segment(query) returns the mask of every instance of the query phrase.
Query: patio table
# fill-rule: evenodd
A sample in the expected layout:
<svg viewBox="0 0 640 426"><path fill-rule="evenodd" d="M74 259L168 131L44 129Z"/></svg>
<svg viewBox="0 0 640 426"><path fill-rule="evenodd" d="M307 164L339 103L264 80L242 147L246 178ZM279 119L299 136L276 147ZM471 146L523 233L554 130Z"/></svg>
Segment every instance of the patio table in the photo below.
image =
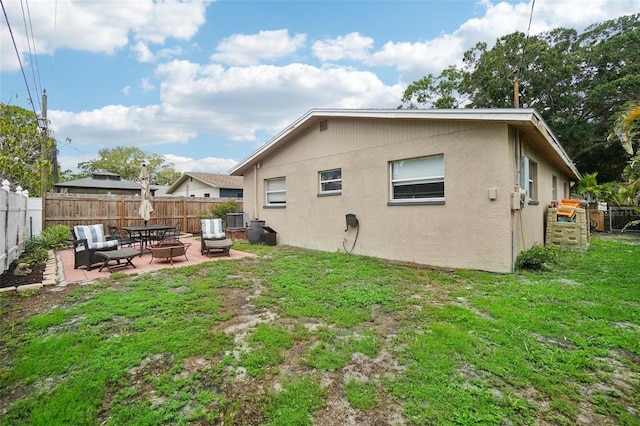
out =
<svg viewBox="0 0 640 426"><path fill-rule="evenodd" d="M136 238L140 241L140 257L145 251L146 247L148 243L152 238L155 234L156 235L163 230L165 232L176 228L174 226L166 225L148 225L144 226L125 226L121 228L130 234L129 235Z"/></svg>

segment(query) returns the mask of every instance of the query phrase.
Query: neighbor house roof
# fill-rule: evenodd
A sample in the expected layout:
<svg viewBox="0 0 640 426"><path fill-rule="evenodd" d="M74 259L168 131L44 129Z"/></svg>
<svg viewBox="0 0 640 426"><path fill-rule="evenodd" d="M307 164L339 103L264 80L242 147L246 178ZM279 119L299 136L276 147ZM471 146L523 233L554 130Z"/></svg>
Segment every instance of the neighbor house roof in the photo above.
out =
<svg viewBox="0 0 640 426"><path fill-rule="evenodd" d="M107 189L134 190L140 191L141 187L140 183L123 179L118 174L107 172L94 172L91 176L75 180L56 183L54 185L55 187L70 188L92 188ZM150 191L155 192L156 188L152 185Z"/></svg>
<svg viewBox="0 0 640 426"><path fill-rule="evenodd" d="M218 174L195 172L186 172L181 175L182 176L167 189L166 193L170 194L180 186L185 181L189 178L195 179L213 187L233 189L243 189L243 180L242 176L233 176Z"/></svg>
<svg viewBox="0 0 640 426"><path fill-rule="evenodd" d="M377 118L381 119L426 120L449 120L495 122L507 123L521 131L531 143L560 168L564 170L571 178L580 179L580 174L552 131L542 118L538 112L533 109L415 109L411 110L395 109L390 110L382 109L312 109L255 151L229 171L230 175L241 176L248 168L252 167L280 147L295 139L301 132L323 120L330 118L341 118L366 119Z"/></svg>

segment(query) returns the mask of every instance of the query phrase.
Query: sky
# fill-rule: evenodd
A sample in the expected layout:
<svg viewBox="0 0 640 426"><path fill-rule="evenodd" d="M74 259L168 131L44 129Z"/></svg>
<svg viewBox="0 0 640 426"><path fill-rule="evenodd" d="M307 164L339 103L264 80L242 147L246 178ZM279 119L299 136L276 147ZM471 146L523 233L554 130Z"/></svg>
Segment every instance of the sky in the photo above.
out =
<svg viewBox="0 0 640 426"><path fill-rule="evenodd" d="M224 173L312 108L397 108L407 85L430 73L436 75L449 66L459 64L464 52L480 41L492 46L499 37L517 31L534 35L557 27L574 28L582 33L589 25L640 11L640 0L539 0L532 2L513 0L413 0L409 1L359 0L322 1L318 0L181 0L1 0L3 11L0 26L0 102L43 113L42 92L46 90L49 131L57 141L62 170L78 171L77 163L98 158L98 150L132 146L150 154L161 155L180 172Z"/></svg>

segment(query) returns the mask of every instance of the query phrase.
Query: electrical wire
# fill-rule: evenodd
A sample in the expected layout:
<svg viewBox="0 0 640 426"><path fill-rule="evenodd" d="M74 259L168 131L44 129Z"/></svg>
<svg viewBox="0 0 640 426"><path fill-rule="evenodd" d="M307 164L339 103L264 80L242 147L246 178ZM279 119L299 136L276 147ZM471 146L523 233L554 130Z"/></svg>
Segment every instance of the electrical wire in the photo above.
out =
<svg viewBox="0 0 640 426"><path fill-rule="evenodd" d="M525 52L526 52L529 40L531 24L532 24L533 12L534 12L535 0L532 0L532 4L530 14L527 30L521 56L520 62L517 69L516 68L516 73L518 73L522 66L524 62Z"/></svg>
<svg viewBox="0 0 640 426"><path fill-rule="evenodd" d="M38 59L38 55L33 30L32 20L30 14L30 10L29 5L27 0L25 0L27 10L29 25L31 36L31 42L33 45L35 68L32 66L32 70L37 71L37 83L36 78L34 74L34 83L36 86L38 93L43 93L43 89L41 79L39 63Z"/></svg>
<svg viewBox="0 0 640 426"><path fill-rule="evenodd" d="M346 239L343 240L343 247L346 253L347 253L350 255L351 255L354 249L358 238L359 232L359 225L356 225L356 235L352 246L350 250L349 251L346 247Z"/></svg>
<svg viewBox="0 0 640 426"><path fill-rule="evenodd" d="M25 84L30 104L35 115L37 116L33 102L33 99L31 95L31 90L29 86L28 82L20 56L17 46L16 41L8 17L5 7L4 2L0 0L0 2L7 25L17 57L21 71Z"/></svg>
<svg viewBox="0 0 640 426"><path fill-rule="evenodd" d="M28 5L25 0L20 2L25 34L25 36L27 43L27 49L30 61L32 65L31 67L31 72L33 79L34 86L37 93L41 93L41 90L38 85L38 81L36 79L36 69L33 65L35 61L34 60L34 54L32 50L33 33L31 23L29 10ZM42 111L42 105L38 97L38 105ZM29 25L27 25L27 15L29 19ZM27 13L25 13L25 2L27 9ZM31 37L29 31L29 27L31 27ZM33 42L34 51L35 49L35 42Z"/></svg>

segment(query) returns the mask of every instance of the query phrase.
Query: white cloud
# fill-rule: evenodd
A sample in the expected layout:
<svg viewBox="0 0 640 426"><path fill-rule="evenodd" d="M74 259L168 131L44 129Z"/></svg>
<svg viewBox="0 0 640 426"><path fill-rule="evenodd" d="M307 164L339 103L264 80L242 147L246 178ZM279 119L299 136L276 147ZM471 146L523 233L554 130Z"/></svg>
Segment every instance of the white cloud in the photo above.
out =
<svg viewBox="0 0 640 426"><path fill-rule="evenodd" d="M157 76L162 79L161 94L163 102L171 106L174 119L189 123L198 123L201 129L235 140L255 140L257 131L271 133L278 131L289 122L313 107L378 107L396 107L403 91L398 85L386 86L374 73L339 67L325 69L303 64L295 63L280 67L271 65L225 68L219 65L202 66L186 61L174 61L157 67Z"/></svg>
<svg viewBox="0 0 640 426"><path fill-rule="evenodd" d="M176 61L158 66L157 74L163 81L160 86L162 103L145 107L112 105L93 110L76 113L52 110L49 114L54 132L63 135L73 135L74 141L101 147L130 146L142 147L170 143L186 143L201 133L212 134L231 140L265 142L258 140L258 134L273 134L308 110L315 107L359 108L372 107L396 107L401 94L401 86L386 86L374 73L337 67L325 69L302 64L292 64L282 67L262 65L258 66L225 68L215 65L203 66L185 61ZM224 160L224 171L228 170L230 160Z"/></svg>
<svg viewBox="0 0 640 426"><path fill-rule="evenodd" d="M73 140L79 143L103 147L128 146L144 146L174 142L183 143L196 136L196 132L190 129L174 126L166 109L156 105L144 107L115 105L110 105L99 109L76 113L64 111L50 110L49 114L54 132L60 135L73 135Z"/></svg>
<svg viewBox="0 0 640 426"><path fill-rule="evenodd" d="M200 159L195 159L191 158L169 154L164 156L165 160L175 165L174 169L182 173L187 172L200 172L225 174L239 162L232 159L225 159L212 157L208 157Z"/></svg>
<svg viewBox="0 0 640 426"><path fill-rule="evenodd" d="M154 60L153 54L148 46L145 42L139 41L130 47L130 49L135 55L138 62L146 63L151 62Z"/></svg>
<svg viewBox="0 0 640 426"><path fill-rule="evenodd" d="M261 31L257 34L237 34L222 40L216 48L216 53L212 54L210 58L213 61L233 65L256 65L262 60L272 60L281 58L292 54L306 43L306 35L301 34L297 34L293 37L289 36L288 30L284 30L265 31Z"/></svg>
<svg viewBox="0 0 640 426"><path fill-rule="evenodd" d="M366 58L369 50L373 47L374 42L373 38L361 36L357 31L343 36L339 36L333 39L329 39L322 41L316 41L312 47L313 54L322 61L335 61L345 59L352 59L361 60Z"/></svg>
<svg viewBox="0 0 640 426"><path fill-rule="evenodd" d="M198 29L205 21L205 12L210 0L191 0L179 1L175 0L157 1L151 0L119 1L115 7L113 2L60 0L58 1L37 1L37 7L30 7L29 15L34 38L31 42L38 54L52 54L55 50L63 48L107 54L111 55L128 44L130 33L136 41L145 43L136 45L131 49L143 58L147 58L150 53L143 48L149 43L163 44L169 37L178 40L187 40L194 36ZM18 1L7 1L7 14L19 53L29 52L29 44L24 34L24 30L22 9ZM14 71L19 69L17 56L14 49L4 48L13 45L7 26L3 24L0 28L0 39L3 47L0 54L0 71Z"/></svg>
<svg viewBox="0 0 640 426"><path fill-rule="evenodd" d="M129 86L125 86L121 91L124 95L128 95L130 93L131 87Z"/></svg>
<svg viewBox="0 0 640 426"><path fill-rule="evenodd" d="M150 83L149 79L145 78L144 78L141 80L140 87L143 93L146 93L155 89L155 87L154 85Z"/></svg>
<svg viewBox="0 0 640 426"><path fill-rule="evenodd" d="M402 73L401 80L407 84L429 73L439 74L446 66L460 64L464 51L471 48L478 42L486 42L491 47L499 37L516 31L527 32L531 11L531 2L512 3L502 2L493 3L488 0L482 0L477 3L480 11L479 16L463 23L457 30L450 34L444 34L434 39L422 41L387 41L382 48L363 61L367 64L377 66L394 66ZM640 10L640 0L538 0L535 4L531 23L530 34L537 34L558 27L576 28L580 33L591 24L611 19Z"/></svg>
<svg viewBox="0 0 640 426"><path fill-rule="evenodd" d="M164 59L169 59L178 56L183 53L180 47L160 49L155 53L153 53L147 43L139 41L130 47L130 49L134 54L137 61L143 63L149 63Z"/></svg>
<svg viewBox="0 0 640 426"><path fill-rule="evenodd" d="M207 6L212 0L189 0L185 1L169 0L159 1L144 2L147 13L147 18L134 28L135 32L135 39L144 40L155 43L163 43L167 37L183 40L188 40L195 35L199 27L205 23L205 14ZM137 0L133 2L126 3L137 3L141 0Z"/></svg>

